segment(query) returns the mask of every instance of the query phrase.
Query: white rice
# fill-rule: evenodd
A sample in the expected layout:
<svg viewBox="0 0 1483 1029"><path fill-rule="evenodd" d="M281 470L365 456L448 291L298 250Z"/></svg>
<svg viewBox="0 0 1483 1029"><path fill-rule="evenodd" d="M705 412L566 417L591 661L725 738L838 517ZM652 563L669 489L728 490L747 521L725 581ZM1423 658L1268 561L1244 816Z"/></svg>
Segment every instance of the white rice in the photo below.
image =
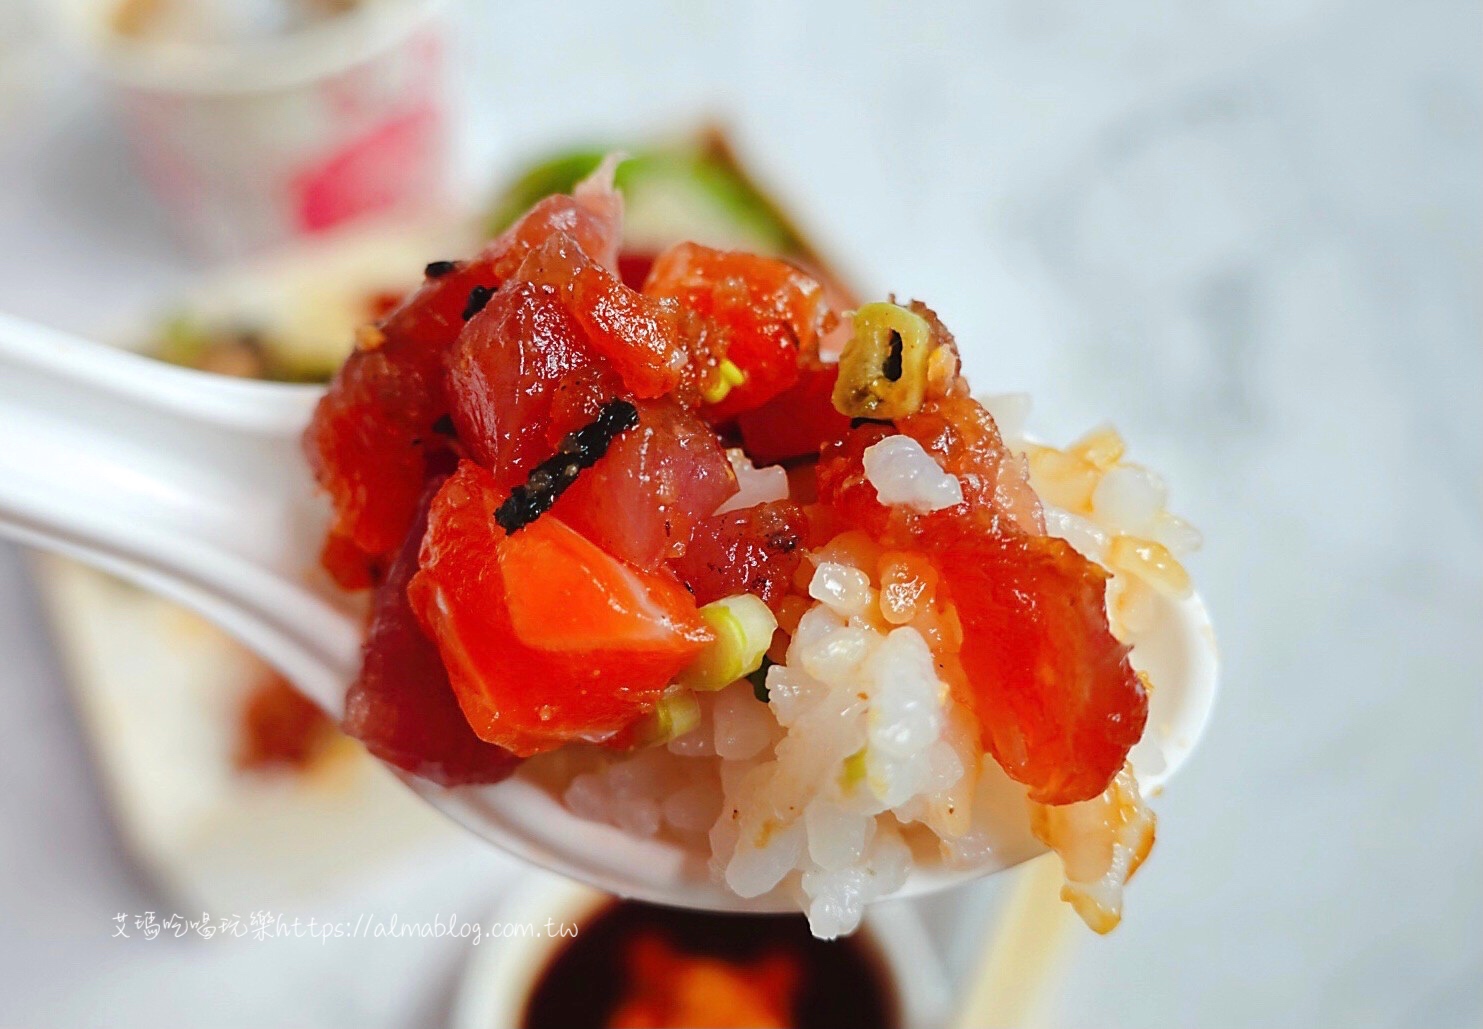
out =
<svg viewBox="0 0 1483 1029"><path fill-rule="evenodd" d="M755 467L741 448L727 449L727 455L738 481L739 492L727 500L716 510L717 514L748 508L758 504L782 500L789 496L789 487L786 470L780 466Z"/></svg>
<svg viewBox="0 0 1483 1029"><path fill-rule="evenodd" d="M943 470L917 440L905 435L892 435L867 448L862 458L867 478L875 486L880 502L888 506L905 506L924 513L929 513L963 503L961 484L957 478Z"/></svg>
<svg viewBox="0 0 1483 1029"><path fill-rule="evenodd" d="M1107 592L1109 622L1115 634L1133 646L1136 667L1138 641L1152 626L1151 602L1154 591L1182 597L1191 590L1180 560L1198 550L1202 541L1197 529L1166 510L1167 488L1162 478L1150 470L1121 460L1123 441L1108 426L1095 429L1063 451L1036 445L1024 437L1022 427L1030 409L1028 396L1019 393L976 398L996 419L1007 446L1018 454L1037 451L1055 460L1037 461L1033 453L1029 463L1031 483L1041 497L1047 532L1065 539L1083 555L1106 568L1112 575ZM1167 563L1125 560L1124 555L1144 548L1153 543L1167 552ZM1085 489L1087 501L1075 511L1045 498L1079 494ZM1080 458L1079 453L1112 453L1118 456L1099 465ZM1068 490L1066 480L1089 476L1090 488L1083 481Z"/></svg>
<svg viewBox="0 0 1483 1029"><path fill-rule="evenodd" d="M787 662L768 670L769 708L782 733L771 750L760 753L728 780L721 819L711 832L714 867L736 893L747 898L769 891L791 873L798 872L814 934L829 938L854 929L867 902L900 887L905 875L904 845L890 815L914 799L940 804L963 774L963 765L945 739L947 688L934 674L932 655L921 635L912 627L898 627L884 634L821 603L805 613L787 652ZM832 573L825 563L814 580Z"/></svg>

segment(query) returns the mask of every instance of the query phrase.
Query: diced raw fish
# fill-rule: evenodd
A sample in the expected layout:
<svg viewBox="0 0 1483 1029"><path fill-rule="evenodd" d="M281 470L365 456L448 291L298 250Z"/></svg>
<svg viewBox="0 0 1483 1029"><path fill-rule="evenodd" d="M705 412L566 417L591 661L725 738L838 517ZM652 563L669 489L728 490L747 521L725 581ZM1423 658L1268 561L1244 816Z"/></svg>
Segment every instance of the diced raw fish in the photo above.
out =
<svg viewBox="0 0 1483 1029"><path fill-rule="evenodd" d="M407 591L412 608L437 645L467 723L482 738L526 756L579 740L604 740L653 707L676 673L712 638L689 595L666 575L643 572L612 557L547 513L510 536L498 526L493 515L505 496L485 469L465 460L434 499L418 571Z"/></svg>
<svg viewBox="0 0 1483 1029"><path fill-rule="evenodd" d="M691 591L700 605L742 593L752 593L774 607L782 600L802 558L802 549L808 526L802 507L787 499L715 515L696 524L685 553L672 563L678 576Z"/></svg>
<svg viewBox="0 0 1483 1029"><path fill-rule="evenodd" d="M697 416L669 400L639 404L640 424L615 440L604 457L583 473L557 502L552 513L615 556L643 568L654 568L659 560L682 554L696 522L707 517L737 491L736 476L715 433Z"/></svg>
<svg viewBox="0 0 1483 1029"><path fill-rule="evenodd" d="M347 694L344 732L362 741L374 755L404 770L443 785L496 782L508 776L519 762L510 752L477 738L460 709L437 649L418 624L407 598L407 585L416 572L418 555L427 517L427 504L440 484L436 479L426 490L422 508L375 595L361 673Z"/></svg>

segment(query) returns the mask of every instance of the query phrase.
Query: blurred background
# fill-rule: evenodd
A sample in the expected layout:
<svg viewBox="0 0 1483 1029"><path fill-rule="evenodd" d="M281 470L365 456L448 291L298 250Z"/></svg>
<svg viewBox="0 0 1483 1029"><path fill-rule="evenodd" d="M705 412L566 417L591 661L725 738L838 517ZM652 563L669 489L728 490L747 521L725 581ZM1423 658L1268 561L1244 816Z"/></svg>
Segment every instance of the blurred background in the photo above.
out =
<svg viewBox="0 0 1483 1029"><path fill-rule="evenodd" d="M0 310L185 360L249 372L305 375L382 296L492 223L535 162L594 144L676 154L685 217L813 247L863 292L923 297L996 376L978 388L1034 394L1033 431L1062 443L1107 418L1172 486L1171 506L1206 534L1191 567L1220 634L1224 690L1209 736L1159 801L1160 842L1112 937L1073 932L1057 944L1046 982L1013 1010L1022 1023L1052 1026L1483 1025L1483 521L1480 517L1483 17L1478 3L1357 0L1087 4L1032 0L967 5L738 2L721 6L494 3L319 5L326 24L299 28L280 4L117 4L0 2ZM115 917L224 909L479 920L522 889L521 869L414 806L353 757L318 777L250 776L222 697L252 696L264 674L201 626L103 582L0 545L0 1024L424 1026L448 1019L472 952L465 941L114 939ZM953 984L974 976L983 938L1007 919L1007 884L996 880L915 906ZM695 132L715 123L727 129L725 159ZM264 59L262 35L294 36Z"/></svg>

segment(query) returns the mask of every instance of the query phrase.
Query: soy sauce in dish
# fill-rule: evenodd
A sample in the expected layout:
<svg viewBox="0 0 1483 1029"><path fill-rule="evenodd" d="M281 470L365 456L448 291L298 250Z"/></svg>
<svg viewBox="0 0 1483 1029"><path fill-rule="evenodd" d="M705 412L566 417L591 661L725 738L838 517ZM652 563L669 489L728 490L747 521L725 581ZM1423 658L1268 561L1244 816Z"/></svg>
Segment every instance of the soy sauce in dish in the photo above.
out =
<svg viewBox="0 0 1483 1029"><path fill-rule="evenodd" d="M528 999L522 1029L587 1029L682 1025L794 1027L798 1029L892 1029L899 1025L898 1002L889 984L881 955L866 931L836 941L815 940L802 916L718 914L626 902L617 902L590 917L545 967Z"/></svg>

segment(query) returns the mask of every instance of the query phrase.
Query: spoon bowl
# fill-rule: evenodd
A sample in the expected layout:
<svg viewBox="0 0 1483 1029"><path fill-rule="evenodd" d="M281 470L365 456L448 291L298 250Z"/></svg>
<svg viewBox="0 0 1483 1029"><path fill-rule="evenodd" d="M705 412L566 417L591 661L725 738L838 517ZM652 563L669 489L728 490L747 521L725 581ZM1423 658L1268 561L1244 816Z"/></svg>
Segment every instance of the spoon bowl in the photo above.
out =
<svg viewBox="0 0 1483 1029"><path fill-rule="evenodd" d="M194 609L253 649L335 719L342 715L345 691L360 667L361 617L318 568L317 553L330 517L298 447L321 388L240 380L175 367L0 314L0 535L82 560ZM528 766L504 783L448 789L403 775L418 795L481 837L522 858L615 894L686 907L754 912L797 909L783 890L743 899L710 879L706 853L580 818ZM1132 757L1145 790L1159 786L1174 774L1197 744L1216 698L1217 666L1214 637L1203 602L1195 595L1182 599L1159 597L1154 630L1138 645L1137 662L1159 685L1150 698L1149 736ZM1007 810L991 862L957 869L920 857L898 897L930 893L1010 867L1045 850L1014 813L1023 791L1002 776L988 799Z"/></svg>

